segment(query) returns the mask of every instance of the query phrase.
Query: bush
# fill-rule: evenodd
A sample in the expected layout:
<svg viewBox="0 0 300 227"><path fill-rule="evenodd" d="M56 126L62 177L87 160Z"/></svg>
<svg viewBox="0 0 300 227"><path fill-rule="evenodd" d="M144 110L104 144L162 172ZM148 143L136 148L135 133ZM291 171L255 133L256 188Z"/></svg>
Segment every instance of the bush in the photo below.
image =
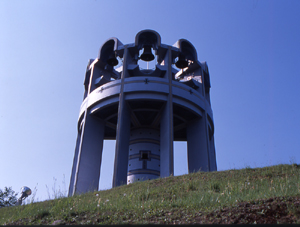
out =
<svg viewBox="0 0 300 227"><path fill-rule="evenodd" d="M6 186L4 190L4 191L0 189L0 209L1 207L5 207L14 206L16 204L17 200L17 193L14 192L11 187L7 188Z"/></svg>

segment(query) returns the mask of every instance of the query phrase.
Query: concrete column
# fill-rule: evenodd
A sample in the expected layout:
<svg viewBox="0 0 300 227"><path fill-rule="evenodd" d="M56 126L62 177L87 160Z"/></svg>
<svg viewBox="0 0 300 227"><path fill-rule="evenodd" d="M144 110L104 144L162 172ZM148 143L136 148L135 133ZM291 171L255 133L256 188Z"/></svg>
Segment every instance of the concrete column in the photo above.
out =
<svg viewBox="0 0 300 227"><path fill-rule="evenodd" d="M128 159L129 151L130 126L130 111L128 106L124 99L122 102L120 101L121 105L119 105L118 121L117 128L116 142L115 155L114 168L113 183L113 187L115 187L126 184L127 182Z"/></svg>
<svg viewBox="0 0 300 227"><path fill-rule="evenodd" d="M81 152L78 152L78 163L79 161L77 172L77 180L75 177L75 189L74 193L76 194L85 193L91 191L98 190L99 181L102 155L103 144L105 124L103 120L97 119L92 116L87 112L86 119L84 125L84 129L83 136L81 143Z"/></svg>
<svg viewBox="0 0 300 227"><path fill-rule="evenodd" d="M126 102L124 92L124 80L128 73L127 70L127 61L128 49L125 45L124 56L123 70L121 78L121 88L119 98L118 116L118 120L116 134L116 144L115 153L114 168L114 172L112 186L115 187L122 185L127 184L128 157L129 153L130 126L131 121L130 110L128 105Z"/></svg>
<svg viewBox="0 0 300 227"><path fill-rule="evenodd" d="M173 129L172 131L173 125L173 116L172 107L168 101L164 108L164 109L161 116L160 129L160 177L167 177L171 175L174 175L174 166L173 161L174 163L173 154Z"/></svg>
<svg viewBox="0 0 300 227"><path fill-rule="evenodd" d="M173 131L173 113L172 90L172 64L171 47L169 47L167 55L168 73L169 90L168 99L165 106L163 111L162 112L160 124L160 150L161 154L160 161L161 162L160 167L160 176L163 177L167 177L171 175L174 175L174 169L173 146L173 138L174 140Z"/></svg>
<svg viewBox="0 0 300 227"><path fill-rule="evenodd" d="M205 120L206 120L205 117L199 117L199 118L195 120L190 122L187 126L187 143L188 169L189 173L196 172L200 170L203 171L209 171L210 167L209 160L208 148L209 149L207 142L208 132Z"/></svg>
<svg viewBox="0 0 300 227"><path fill-rule="evenodd" d="M217 165L216 161L215 148L214 137L213 135L210 141L210 163L211 161L210 167L210 171L217 171Z"/></svg>
<svg viewBox="0 0 300 227"><path fill-rule="evenodd" d="M82 131L78 132L76 143L75 152L74 156L72 169L70 181L69 190L68 196L72 196L73 194L73 192L76 170L78 159L78 153L80 145L81 136L81 132Z"/></svg>

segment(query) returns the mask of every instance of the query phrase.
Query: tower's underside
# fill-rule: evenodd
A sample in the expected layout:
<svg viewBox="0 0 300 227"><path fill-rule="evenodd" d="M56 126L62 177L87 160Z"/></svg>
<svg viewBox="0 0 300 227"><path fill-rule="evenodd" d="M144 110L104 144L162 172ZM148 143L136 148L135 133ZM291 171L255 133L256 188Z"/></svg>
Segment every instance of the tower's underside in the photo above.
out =
<svg viewBox="0 0 300 227"><path fill-rule="evenodd" d="M213 118L209 96L210 83L207 64L198 62L196 53L191 44L185 40L180 40L172 47L160 43L160 36L155 31L147 30L137 34L135 44L123 45L115 38L109 40L102 46L98 59L91 61L88 66L85 82L86 89L84 99L80 109L78 124L78 134L70 184L69 195L97 190L99 182L103 142L104 139L116 139L113 187L128 183L173 175L174 171L173 162L173 141L187 141L188 172L200 171L217 171L214 141L214 131ZM137 56L139 48L143 48L143 42L151 45L156 54L156 62L155 69L149 70L141 70L137 63ZM123 61L123 65L117 69L109 67L107 57L111 48ZM173 64L179 53L183 53L190 58L188 66L181 70L177 69Z"/></svg>

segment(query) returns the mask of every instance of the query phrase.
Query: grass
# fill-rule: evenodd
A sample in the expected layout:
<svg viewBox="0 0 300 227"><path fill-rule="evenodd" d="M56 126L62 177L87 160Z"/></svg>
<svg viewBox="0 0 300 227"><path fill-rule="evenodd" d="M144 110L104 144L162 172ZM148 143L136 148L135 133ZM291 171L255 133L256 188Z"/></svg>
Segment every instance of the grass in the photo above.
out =
<svg viewBox="0 0 300 227"><path fill-rule="evenodd" d="M163 223L166 224L194 223L205 214L221 212L222 209L236 207L243 202L252 204L256 204L263 200L276 197L286 198L300 196L300 166L293 164L291 165L282 165L260 168L247 168L239 170L231 170L216 172L199 172L175 177L173 176L149 181L139 182L114 188L109 190L93 192L66 198L59 198L42 202L33 203L21 206L2 208L0 214L0 225L15 224L57 224L135 224ZM291 204L288 208L288 213L299 222L300 210L298 206ZM264 211L259 211L263 215Z"/></svg>

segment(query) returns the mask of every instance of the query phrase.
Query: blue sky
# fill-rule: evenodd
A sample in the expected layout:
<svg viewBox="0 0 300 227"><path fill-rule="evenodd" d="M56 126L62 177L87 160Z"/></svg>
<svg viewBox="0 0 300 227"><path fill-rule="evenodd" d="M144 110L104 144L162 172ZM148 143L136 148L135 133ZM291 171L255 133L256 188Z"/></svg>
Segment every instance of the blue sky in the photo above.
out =
<svg viewBox="0 0 300 227"><path fill-rule="evenodd" d="M260 0L214 0L208 1L194 0L134 1L67 0L63 1L54 0L34 1L1 0L0 5L0 159L0 189L10 185L17 193L23 185L38 189L34 200L44 200L53 195L53 187L61 191L68 190L77 133L77 120L84 90L83 83L87 63L90 58L96 58L100 47L109 37L116 37L124 44L134 43L135 34L144 29L152 29L161 34L162 44L173 45L180 37L188 40L196 47L199 61L207 61L211 77L211 100L215 125L215 141L218 170L236 169L248 167L260 167L300 161L299 115L300 75L298 67L300 60L300 1L296 0ZM114 156L114 141L105 141L102 163L100 186L101 190L111 188ZM175 175L187 174L186 143L175 143Z"/></svg>

